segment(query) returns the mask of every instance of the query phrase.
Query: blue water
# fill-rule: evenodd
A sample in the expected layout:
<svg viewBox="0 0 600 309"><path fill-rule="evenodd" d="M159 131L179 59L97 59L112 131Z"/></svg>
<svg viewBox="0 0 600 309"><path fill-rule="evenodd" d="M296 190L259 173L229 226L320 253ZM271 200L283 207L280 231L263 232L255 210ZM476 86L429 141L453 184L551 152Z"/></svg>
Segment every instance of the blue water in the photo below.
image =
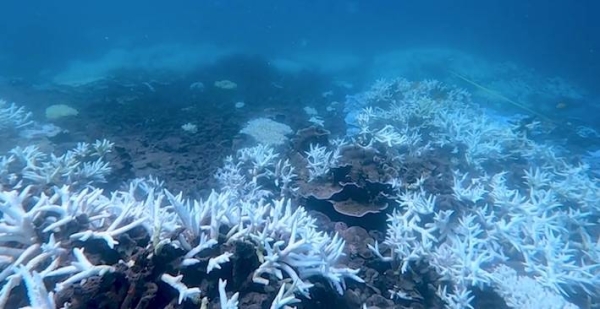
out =
<svg viewBox="0 0 600 309"><path fill-rule="evenodd" d="M219 162L226 155L222 152L198 155L207 148L234 148L236 135L247 120L263 113L273 120L290 123L297 130L301 121L272 111L284 105L301 114L302 107L310 107L329 117L325 120L335 134L359 135L359 111L373 102L362 96L372 83L381 78L402 77L412 81L435 80L467 90L493 121L508 126L516 119L525 123L531 118L552 126L548 131L523 130L549 142L574 165L586 162L594 186L600 173L600 1L433 0L312 0L150 1L1 0L0 5L0 97L23 105L34 112L35 121L53 122L54 118L42 116L46 107L64 103L80 110L80 118L99 119L103 109L117 107L130 112L140 106L153 117L140 113L142 120L124 117L118 111L113 122L102 124L118 133L120 122L138 121L130 126L167 141L157 145L145 143L146 150L135 153L145 160L144 151L185 152L177 143L190 136L171 140L167 135L188 124L202 132L203 117L213 112L223 119L209 124L231 135L208 146L202 145L183 157L198 165ZM182 183L191 179L212 179L213 165L200 176L178 175ZM238 83L228 92L213 86L213 82L229 80ZM169 169L152 162L133 167L157 172ZM204 183L195 183L190 195L203 197ZM70 131L68 144L85 135ZM59 125L68 131L73 123L66 119ZM100 130L77 124L90 132L109 132ZM60 135L52 143L61 144ZM161 119L167 129L161 132ZM100 111L89 107L98 104ZM185 166L180 170L195 171Z"/></svg>
<svg viewBox="0 0 600 309"><path fill-rule="evenodd" d="M371 80L387 73L381 70L371 71L372 66L382 54L396 51L429 48L459 51L480 57L492 63L510 62L545 76L559 76L586 90L585 101L570 104L574 117L582 117L581 106L597 105L600 97L597 85L600 81L600 22L593 18L600 9L600 3L591 0L573 1L429 1L294 1L179 1L173 4L162 1L112 1L92 2L70 1L8 1L2 2L0 24L0 74L4 78L18 77L41 81L51 79L65 69L73 60L92 61L118 50L139 50L178 45L177 54L198 55L196 47L209 45L217 49L264 56L269 59L289 58L293 55L308 58L304 60L322 67L340 74L344 73L355 76L358 70ZM420 74L416 70L404 71L399 74L409 78L443 78L446 69L434 62L427 72ZM445 56L437 61L452 61L453 56ZM173 57L162 52L157 58ZM569 112L560 111L566 119ZM173 70L181 69L172 65Z"/></svg>
<svg viewBox="0 0 600 309"><path fill-rule="evenodd" d="M0 32L1 68L5 75L35 75L46 69L57 68L73 58L95 57L117 47L135 47L169 43L191 44L207 43L265 54L283 54L301 49L310 51L326 49L349 50L369 57L387 50L424 46L457 48L496 59L508 59L526 64L542 72L568 76L588 86L597 85L600 71L600 21L594 21L594 17L600 9L600 3L591 0L571 1L478 1L472 0L450 1L319 1L179 1L173 3L162 1L103 1L93 2L71 1L18 1L4 0L1 5Z"/></svg>

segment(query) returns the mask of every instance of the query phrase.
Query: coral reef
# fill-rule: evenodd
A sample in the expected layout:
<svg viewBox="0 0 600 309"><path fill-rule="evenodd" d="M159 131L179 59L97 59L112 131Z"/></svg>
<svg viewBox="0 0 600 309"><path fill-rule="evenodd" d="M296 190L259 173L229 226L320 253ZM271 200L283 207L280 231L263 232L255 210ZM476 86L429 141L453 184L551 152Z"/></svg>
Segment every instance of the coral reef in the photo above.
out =
<svg viewBox="0 0 600 309"><path fill-rule="evenodd" d="M269 117L269 110L249 107L245 119L231 111L222 111L221 119L237 120L234 125L208 117L194 119L197 132L182 131L182 119L159 118L164 113L147 111L152 116L140 122L125 112L108 124L126 133L94 142L66 143L49 153L36 146L15 147L0 158L0 308L327 308L569 308L598 306L600 294L600 248L598 228L600 186L584 161L568 159L545 139L545 125L534 121L525 125L498 120L472 101L468 92L431 80L412 82L401 78L377 81L369 90L348 97L346 113L311 121L317 110L302 114L299 107L286 115L302 115L304 120ZM18 131L29 123L29 115L22 107L0 105L0 125ZM67 119L73 128L80 124L81 118L94 117L82 109L77 119ZM349 131L322 127L342 120L348 124ZM200 111L185 109L176 115L209 113L209 107ZM106 133L90 124L86 130ZM260 120L259 135L252 127Z"/></svg>

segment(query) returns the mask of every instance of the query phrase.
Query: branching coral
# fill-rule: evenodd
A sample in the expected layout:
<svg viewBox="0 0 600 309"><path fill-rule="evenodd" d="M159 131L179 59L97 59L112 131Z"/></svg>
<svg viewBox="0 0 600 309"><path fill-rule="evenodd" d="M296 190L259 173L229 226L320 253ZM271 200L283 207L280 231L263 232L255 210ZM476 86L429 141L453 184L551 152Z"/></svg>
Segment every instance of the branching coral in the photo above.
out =
<svg viewBox="0 0 600 309"><path fill-rule="evenodd" d="M20 129L33 123L31 119L32 114L23 107L19 106L14 103L9 104L5 101L0 99L0 130L3 132L12 131Z"/></svg>
<svg viewBox="0 0 600 309"><path fill-rule="evenodd" d="M46 155L32 147L14 150L10 156L4 157L3 175L14 174L18 181L6 184L0 194L0 246L2 250L0 279L5 280L0 296L1 303L5 304L12 289L24 281L31 295L30 305L46 308L53 298L45 300L37 296L41 291L40 280L45 278L54 282L54 290L61 292L92 277L100 277L115 270L117 265L92 264L80 246L94 239L100 240L110 251L120 246L119 237L139 227L147 232L157 254L165 246L184 249L186 253L178 267L183 269L200 265L207 250L228 243L243 242L255 246L262 259L261 264L254 272L255 281L264 284L282 280L281 296L273 302L274 309L294 301L293 293L309 296L310 280L314 277L323 277L342 294L346 279L361 281L356 270L338 266L345 242L337 236L317 231L315 222L302 207L293 207L288 199L264 200L269 196L261 192L259 182L270 182L281 185L283 191L294 176L292 167L285 161L276 161L277 156L270 148L263 146L241 150L239 156L239 165L227 160L228 171L221 170L218 174L222 182L237 180L242 187L232 184L223 192L213 191L205 200L189 200L160 188L160 182L136 180L124 191L116 191L107 196L99 189L93 187L94 183L102 180L109 168L93 169L82 177L73 177L86 167L84 160L89 156L102 157L113 145L108 142L98 142L92 145L82 144L62 156ZM165 273L159 278L179 292L179 304L187 299L199 300L202 292L196 287L189 287L182 283L182 275L175 276ZM210 258L205 269L206 275L232 261L233 252L224 252ZM220 301L229 308L237 307L237 296ZM37 189L50 184L60 185L43 193ZM239 168L249 166L248 177L234 175L244 173ZM224 297L225 282L221 281L220 294ZM295 283L284 288L286 277ZM123 261L118 265L129 265L130 261Z"/></svg>
<svg viewBox="0 0 600 309"><path fill-rule="evenodd" d="M451 156L448 175L416 175L414 182L404 185L399 177L403 169L394 167L395 177L383 180L391 193L387 197L395 203L388 214L386 238L369 246L373 254L404 273L426 267L436 273L436 297L449 308L472 308L476 288L496 291L512 307L528 308L541 295L554 300L546 306L571 306L565 299L579 292L599 296L600 249L593 226L600 212L597 204L600 189L584 164L568 163L549 147L513 130L505 124L493 120L471 102L467 93L431 80L415 83L400 79L378 81L371 90L353 98L365 104L353 114L357 132L348 141L343 139L328 145L312 144L306 153L300 152L300 167L270 146L285 142L290 131L279 123L276 139L242 150L227 158L215 176L220 187L198 201L169 191L156 179L134 180L120 191L104 192L95 186L111 171L105 156L113 146L110 142L83 143L61 155L46 154L33 146L15 149L0 158L0 306L4 306L17 286L27 288L30 307L47 308L56 306L52 290L58 294L124 269L148 267L155 257L172 254L171 264L153 268L151 283L169 290L178 303L218 297L221 308L237 308L243 295L239 282L224 277L238 261L236 246L248 246L255 261L245 277L256 287L272 285L271 308L285 308L309 298L314 286L321 283L342 295L348 281L363 282L358 270L344 265L345 240L338 233L322 231L306 208L291 203L298 181L330 181L327 175L345 153L339 148L349 142L353 148L376 155L384 153L390 157L385 163L402 167L407 157L414 160L434 150ZM486 165L517 157L526 169L486 172ZM132 237L143 233L145 255L121 254ZM430 176L451 180L443 194L428 185ZM218 288L205 288L188 275L218 279ZM108 261L87 252L91 244L115 255ZM6 109L7 119L27 119L22 109ZM405 301L403 291L395 288L389 292L397 302ZM260 134L253 137L270 139L263 125ZM518 275L508 264L519 266L524 273ZM249 133L256 123L252 122L243 132Z"/></svg>
<svg viewBox="0 0 600 309"><path fill-rule="evenodd" d="M455 155L461 155L469 172L460 171L466 167L457 163L453 176L453 196L459 207L444 209L426 192L396 186L399 208L389 216L387 236L384 243L390 255L381 255L382 246L376 243L370 247L382 260L399 262L402 272L425 263L441 275L438 295L449 308L470 308L473 295L470 291L473 287L492 287L515 308L529 308L537 296L529 293L543 293L558 300L547 308L560 308L571 306L563 299L579 293L600 296L598 289L600 270L597 249L593 244L597 233L591 228L599 211L597 200L600 188L590 175L585 165L571 165L557 155L550 146L520 134L508 125L487 117L481 108L471 102L464 91L448 88L436 82L409 83L403 80L377 82L371 90L359 96L366 104L355 120L361 130L357 136L373 136L366 146L374 147L373 140L394 147L393 141L402 138L396 135L397 130L414 123L408 131L418 135L431 147L452 147ZM512 299L502 282L507 276L507 271L492 271L503 267L508 262L521 265L528 276L535 277L538 285ZM485 166L508 158L519 158L528 164L527 170L514 172L508 169L488 176ZM507 176L515 178L520 172L523 182L507 182ZM410 146L404 151L410 156L421 152ZM385 132L386 138L377 137L377 132ZM529 277L522 277L518 282L527 282ZM371 128L382 127L379 131Z"/></svg>

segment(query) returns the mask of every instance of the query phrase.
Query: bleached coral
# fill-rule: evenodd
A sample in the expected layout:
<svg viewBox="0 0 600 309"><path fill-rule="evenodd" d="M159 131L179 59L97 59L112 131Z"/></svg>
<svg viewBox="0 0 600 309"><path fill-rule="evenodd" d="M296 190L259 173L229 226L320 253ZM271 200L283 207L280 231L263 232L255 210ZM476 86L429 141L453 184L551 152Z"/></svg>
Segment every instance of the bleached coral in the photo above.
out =
<svg viewBox="0 0 600 309"><path fill-rule="evenodd" d="M296 298L294 294L297 289L297 285L298 281L295 281L291 284L287 284L284 282L281 286L276 296L272 302L270 309L288 308L290 304L291 305L300 302L300 300Z"/></svg>
<svg viewBox="0 0 600 309"><path fill-rule="evenodd" d="M50 196L35 190L36 184L45 183L45 179L31 177L29 186L14 186L13 190L0 190L0 247L2 251L0 278L5 281L0 294L0 303L6 303L12 289L24 280L32 298L30 303L33 307L45 300L33 296L40 291L39 278L52 278L59 281L53 289L60 291L115 270L115 265L94 264L88 260L83 250L77 246L70 250L64 249L62 240L77 240L80 244L94 238L103 240L109 250L119 245L118 236L139 227L145 229L152 238L152 245L160 246L169 245L187 250L179 267L190 267L200 262L198 255L219 244L224 231L226 242L244 242L254 245L263 258L260 267L255 270L254 278L265 285L274 280L292 279L296 284L282 289L281 299L276 299L273 305L295 303L294 292L309 295L310 279L316 276L326 278L341 294L346 279L361 281L355 270L337 266L345 243L337 234L332 236L316 230L315 222L302 207L294 208L288 199L270 200L248 197L240 200L229 192L214 192L204 200L186 200L180 195L175 196L166 190L160 190L160 182L137 179L122 191L112 192L109 197L93 186L81 187L64 185L50 190ZM276 154L264 148L242 150L239 158L268 179L289 178L293 169L280 161L275 163ZM182 282L182 277L164 273L160 279L178 291L180 304L186 299L199 300L201 292L197 287L187 287ZM233 252L224 252L209 259L206 273L218 269L232 257ZM44 156L34 148L26 148L19 157L27 158L25 167L37 166ZM77 160L90 152L90 146L81 144L69 153L73 158L73 166L79 166ZM93 146L99 155L108 151L111 144L99 142ZM229 299L222 298L222 303L233 308L237 303L235 296ZM85 215L87 224L78 228L72 225ZM59 242L54 239L55 234L63 237ZM48 235L50 240L46 243L42 240ZM124 266L132 261L122 261Z"/></svg>
<svg viewBox="0 0 600 309"><path fill-rule="evenodd" d="M183 282L182 284L183 275L173 276L166 273L161 275L161 280L176 290L177 290L179 295L178 300L178 304L180 304L186 299L191 299L197 302L200 297L201 291L198 287L191 288L187 287Z"/></svg>
<svg viewBox="0 0 600 309"><path fill-rule="evenodd" d="M29 125L33 123L31 119L32 114L26 110L24 106L19 106L14 103L9 104L5 101L0 99L0 131L5 132L14 130L22 128Z"/></svg>
<svg viewBox="0 0 600 309"><path fill-rule="evenodd" d="M219 292L220 308L225 309L237 309L238 307L239 302L238 301L239 293L234 293L231 298L227 298L227 295L225 289L227 284L226 280L219 279Z"/></svg>
<svg viewBox="0 0 600 309"><path fill-rule="evenodd" d="M134 228L140 226L147 221L147 217L141 211L144 207L139 207L138 204L147 205L143 202L139 202L132 198L126 193L113 193L110 199L103 196L99 196L99 200L93 201L99 204L110 205L111 209L106 212L111 216L111 220L109 224L99 224L98 228L94 230L87 230L78 232L70 235L70 239L85 241L89 239L101 239L105 241L109 248L113 248L118 242L116 239L118 235L125 233ZM98 219L91 217L87 219Z"/></svg>
<svg viewBox="0 0 600 309"><path fill-rule="evenodd" d="M438 295L446 304L447 308L469 308L473 296L472 287L493 288L516 308L528 308L535 305L523 299L536 299L537 295L527 295L541 291L558 299L553 303L571 307L564 297L581 293L598 296L600 270L596 242L597 233L593 227L600 209L597 204L600 188L590 175L589 167L579 163L571 164L551 146L520 133L508 124L487 116L483 109L470 101L470 96L462 90L449 88L432 81L414 83L401 80L379 81L368 91L357 97L369 103L355 118L361 133L370 141L364 144L372 147L374 141L393 147L399 129L404 130L410 122L415 124L406 131L418 134L432 147L451 147L453 155L459 156L470 166L469 173L458 170L453 171L453 196L460 206L450 210L440 209L433 198L428 202L426 191L415 192L397 185L399 209L394 210L388 219L388 230L384 243L390 255L381 254L382 247L377 243L370 247L382 260L399 262L402 272L411 267L425 264L433 268L440 276ZM515 294L499 283L507 271L495 272L509 262L523 268L525 274L515 282L529 282L534 277L539 288L521 290L517 300L509 298ZM522 173L507 170L489 176L483 167L508 158L518 158L529 165ZM386 128L386 138L368 138L380 127ZM509 184L507 176L515 178L515 174L524 181Z"/></svg>
<svg viewBox="0 0 600 309"><path fill-rule="evenodd" d="M295 170L288 159L279 159L279 156L271 146L260 144L253 147L243 148L237 151L237 157L229 156L225 159L224 164L217 172L215 176L219 183L222 190L228 192L235 198L239 198L248 201L256 201L269 196L278 194L282 197L294 190L293 182L296 177ZM274 185L278 190L267 190L261 188L264 186L271 187Z"/></svg>
<svg viewBox="0 0 600 309"><path fill-rule="evenodd" d="M13 242L19 243L27 246L36 243L37 237L34 221L37 217L42 215L42 208L46 207L48 203L48 198L42 196L34 205L28 205L28 201L32 187L30 186L21 191L6 191L0 193L0 210L3 215L0 222L0 242L3 244Z"/></svg>
<svg viewBox="0 0 600 309"><path fill-rule="evenodd" d="M211 272L212 270L217 269L221 269L221 264L224 264L230 262L231 255L232 257L234 253L226 252L216 257L209 259L209 260L206 272L207 274Z"/></svg>
<svg viewBox="0 0 600 309"><path fill-rule="evenodd" d="M99 140L92 144L86 143L78 143L76 147L60 155L42 152L37 146L16 147L10 151L8 155L0 156L0 184L6 188L21 187L29 185L41 186L46 185L66 185L82 187L93 183L104 182L111 170L109 163L105 161L106 155L112 151L113 143L106 140Z"/></svg>
<svg viewBox="0 0 600 309"><path fill-rule="evenodd" d="M51 309L56 308L56 306L53 298L54 296L53 292L48 292L46 288L41 275L35 271L32 272L24 266L19 266L16 271L15 275L21 277L25 284L27 290L27 294L30 304L30 306L24 308L41 309Z"/></svg>
<svg viewBox="0 0 600 309"><path fill-rule="evenodd" d="M263 144L276 146L284 143L288 140L287 136L293 133L292 129L288 125L274 121L268 118L258 118L249 121L243 129L239 132L250 136L259 143Z"/></svg>
<svg viewBox="0 0 600 309"><path fill-rule="evenodd" d="M318 145L310 144L310 148L309 151L306 151L307 168L309 172L309 181L326 176L330 169L337 166L338 162L340 158L341 145L333 150L328 151L326 147Z"/></svg>
<svg viewBox="0 0 600 309"><path fill-rule="evenodd" d="M527 276L519 276L515 270L505 265L500 265L493 270L493 274L494 282L493 281L494 290L506 301L508 306L512 308L533 309L537 308L558 309L575 309L579 307L568 302L561 296L554 293L550 290L542 286L534 279Z"/></svg>
<svg viewBox="0 0 600 309"><path fill-rule="evenodd" d="M405 272L425 265L438 273L437 296L450 308L471 308L474 288L493 289L512 306L527 308L538 292L569 308L564 297L578 293L598 295L600 247L592 227L598 215L599 186L586 165L568 163L549 147L538 143L498 122L480 116L483 112L469 101L468 94L433 81L414 83L400 80L380 81L362 98L378 106L364 108L356 117L360 130L352 143L415 158L432 149L448 149L467 164L452 166L450 190L442 199L454 198L451 209L440 207L441 197L427 190L428 176L421 176L405 187L399 179L390 180L398 207L389 213L385 241L369 245L374 254ZM112 143L81 144L61 156L45 154L34 147L18 148L0 159L0 280L4 281L0 294L0 305L4 305L14 287L24 284L29 292L31 306L49 306L55 300L40 282L46 278L58 280L55 290L59 292L132 263L126 260L114 265L90 262L80 245L96 238L108 250L118 248L121 237L135 229L151 236L147 247L156 255L167 245L182 252L174 270L156 277L178 292L178 303L205 297L200 288L185 284L185 270L193 267L205 274L218 275L237 259L231 249L235 244L251 245L255 250L259 265L250 276L255 283L274 286L279 291L271 303L271 308L286 308L309 296L315 279L319 278L340 293L344 292L347 280L362 282L358 270L343 266L345 242L339 234L322 232L305 208L293 206L289 194L294 192L295 167L272 147L285 141L292 130L271 120L258 120L268 124L256 138L274 139L240 151L227 158L215 176L220 186L201 200L189 199L166 190L161 182L154 179L136 179L122 190L108 193L94 187L94 183L103 181L110 168L103 159L112 147ZM311 145L306 155L310 180L325 176L338 162L344 142L332 142L330 146ZM483 165L507 157L517 157L530 164L521 172L506 171L487 175ZM240 295L231 290L228 298L227 281L220 278L218 291L221 308L238 308ZM525 272L518 278L508 265L508 260ZM402 290L393 290L396 300L401 301ZM516 285L523 287L520 294L514 291ZM86 224L76 224L84 216ZM272 128L280 129L274 138Z"/></svg>
<svg viewBox="0 0 600 309"><path fill-rule="evenodd" d="M236 203L230 200L228 194L218 194L214 192L206 201L184 201L181 195L175 196L166 191L167 196L189 232L183 243L192 244L205 237L216 240L220 230L228 228L227 236L228 242L239 241L252 243L262 254L263 258L258 269L254 273L253 279L258 283L269 284L271 278L282 280L286 277L298 281L299 292L308 295L309 283L305 281L314 276L320 276L328 280L341 294L345 278L362 281L356 274L356 270L335 267L344 247L344 242L336 234L332 237L316 230L315 220L309 216L302 207L292 210L291 202L282 199L267 203L262 202L258 204L246 203ZM206 247L206 241L200 241L198 246ZM192 249L191 245L185 245L189 250L200 251ZM218 259L220 263L226 259Z"/></svg>
<svg viewBox="0 0 600 309"><path fill-rule="evenodd" d="M65 266L51 271L46 274L45 277L62 276L68 276L68 278L60 282L56 285L55 290L59 291L67 287L80 282L88 278L95 276L102 276L108 272L112 272L116 269L112 266L106 265L93 265L86 257L82 249L74 248L73 253L75 260L69 266Z"/></svg>
<svg viewBox="0 0 600 309"><path fill-rule="evenodd" d="M182 130L189 133L194 134L198 132L198 128L196 124L190 123L189 122L184 124L181 127Z"/></svg>
<svg viewBox="0 0 600 309"><path fill-rule="evenodd" d="M351 126L359 129L354 138L363 145L370 147L377 143L393 147L403 147L408 149L407 155L417 156L428 150L433 146L441 146L450 145L455 147L461 144L467 145L465 156L467 161L476 167L487 161L505 158L511 155L514 148L522 138L505 125L487 117L485 111L471 101L470 94L461 89L446 86L438 81L430 80L411 82L405 79L378 80L369 90L348 99L348 104L362 106L357 110L350 110L347 119Z"/></svg>

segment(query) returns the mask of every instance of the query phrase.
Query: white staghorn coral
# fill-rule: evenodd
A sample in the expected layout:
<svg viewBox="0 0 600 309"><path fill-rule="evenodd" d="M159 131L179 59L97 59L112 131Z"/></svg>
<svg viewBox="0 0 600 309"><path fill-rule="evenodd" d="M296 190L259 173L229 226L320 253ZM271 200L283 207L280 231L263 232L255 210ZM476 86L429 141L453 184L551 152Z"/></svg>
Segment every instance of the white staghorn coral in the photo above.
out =
<svg viewBox="0 0 600 309"><path fill-rule="evenodd" d="M332 237L316 230L314 221L301 206L292 212L291 202L283 199L257 205L248 203L236 204L228 200L229 195L213 193L206 201L183 201L182 195L175 196L166 191L169 200L189 232L188 237L184 239L188 250L193 250L190 244L205 236L216 240L219 230L226 226L229 231L227 233L228 241L238 241L249 242L263 252L264 260L261 265L254 273L254 281L268 285L270 280L264 276L282 279L284 273L293 280L299 280L298 287L310 287L308 283L302 282L313 276L320 276L327 279L341 294L345 278L361 281L356 275L356 270L336 267L345 242L336 235ZM213 245L201 240L198 245L205 249ZM213 264L220 264L226 260L224 259L213 260ZM210 271L216 266L209 262ZM229 257L227 253L222 257Z"/></svg>
<svg viewBox="0 0 600 309"><path fill-rule="evenodd" d="M289 278L295 283L285 288L279 298L273 301L273 307L296 302L293 293L310 294L311 277L323 277L342 294L345 287L345 280L349 279L361 282L356 270L338 266L345 243L337 234L332 236L316 230L315 222L302 207L294 208L287 199L266 200L255 195L255 191L244 192L241 199L228 192L213 192L204 200L185 200L181 194L176 196L142 180L133 181L126 191L112 192L109 198L99 189L89 186L82 188L64 185L47 191L51 195L46 195L36 190L35 179L30 179L31 185L22 188L15 186L13 190L0 190L0 210L3 215L0 221L0 244L3 254L0 260L0 274L4 282L0 295L0 302L5 303L13 288L25 281L31 294L38 293L39 287L32 284L39 278L53 278L58 281L53 290L60 291L115 270L115 265L93 265L77 245L94 238L103 240L109 249L119 246L118 236L140 226L152 236L152 245L170 245L187 250L179 267L193 267L200 262L205 251L218 245L224 235L227 242L245 242L255 246L263 258L261 266L255 270L254 278L265 284ZM271 161L261 168L265 179L289 182L293 168ZM201 293L198 288L182 286L181 277L162 274L161 279L180 292L180 302L189 299L197 300ZM227 251L208 259L207 273L219 268L233 256ZM72 250L63 249L62 241L55 241L54 234L60 234L63 240L78 240ZM25 155L34 166L39 157L34 148ZM84 144L73 150L73 155L86 152ZM85 216L87 224L83 226L77 225L81 216ZM30 305L35 306L41 301L31 299ZM233 297L226 302L234 306ZM132 261L123 261L124 266Z"/></svg>
<svg viewBox="0 0 600 309"><path fill-rule="evenodd" d="M515 308L538 308L541 301L529 302L543 292L555 299L553 306L567 308L572 306L563 297L585 294L599 297L600 273L598 247L595 243L600 188L586 165L561 158L558 151L552 145L534 140L506 122L490 116L488 112L472 102L465 91L446 87L432 80L415 83L399 79L378 81L370 90L351 98L364 103L353 121L360 129L357 140L362 137L365 147L376 147L374 141L387 144L387 148L392 148L395 140L403 137L396 132L406 132L420 136L416 141L430 145L408 146L406 155L413 156L422 152L413 149L451 149L452 165L464 160L470 168L453 172L453 198L458 204L451 210L441 209L432 198L431 203L416 203L417 199L425 202L424 193L413 193L391 181L398 193L399 208L394 210L388 219L387 236L384 243L392 254L383 256L377 243L369 247L383 260L400 262L401 270L406 271L412 265L429 265L440 275L438 295L446 304L447 308L469 308L473 296L472 287L493 288ZM497 272L510 261L527 273L517 280L506 274L507 270ZM499 283L504 280L523 283L533 279L539 287L519 283L526 291L510 292L515 288ZM527 165L523 172L498 166L498 162L520 161ZM491 166L500 170L496 174L488 175L487 170ZM372 137L377 132L385 133L384 137ZM523 182L511 182L523 178Z"/></svg>
<svg viewBox="0 0 600 309"><path fill-rule="evenodd" d="M334 150L328 151L326 147L312 144L309 145L309 151L306 151L307 168L309 172L309 182L314 180L325 176L329 173L330 169L337 166L341 157L340 153L341 151L341 147L345 145L345 142L340 142Z"/></svg>
<svg viewBox="0 0 600 309"><path fill-rule="evenodd" d="M178 304L180 304L186 299L190 299L196 302L198 301L201 293L201 290L198 288L188 288L183 282L182 284L183 275L173 276L165 273L161 275L161 280L166 283L173 288L178 291L179 296L178 299Z"/></svg>
<svg viewBox="0 0 600 309"><path fill-rule="evenodd" d="M227 298L227 295L225 289L227 284L226 280L219 279L219 285L218 283L219 290L220 308L225 309L237 309L238 307L239 302L238 301L239 293L237 293L233 294L231 298Z"/></svg>
<svg viewBox="0 0 600 309"><path fill-rule="evenodd" d="M247 276L260 285L270 285L274 293L271 308L285 308L311 296L311 289L316 282L325 282L342 295L348 281L362 282L358 270L344 266L345 241L340 234L324 232L304 207L292 205L296 176L292 164L270 144L262 144L241 150L226 160L216 177L220 186L202 199L196 200L165 190L161 182L153 179L133 181L120 191L104 192L94 186L111 170L104 158L113 145L108 141L99 141L93 144L80 144L63 155L44 154L34 147L15 148L10 154L0 157L0 307L4 306L14 288L23 285L28 291L30 307L53 307L52 290L63 293L108 273L128 267L144 267L145 263L172 249L178 254L166 273L153 274L154 283L177 292L177 302L197 301L202 297L216 301L216 289L199 289L202 284L187 275L190 271L203 279L219 280L218 295L221 308L238 308L240 296L222 276L228 276L232 267L239 266L238 246L251 247L258 266ZM389 212L385 241L369 246L375 255L403 272L428 267L438 273L437 294L448 308L471 308L476 288L494 290L513 307L527 308L533 299L545 304L530 293L546 295L555 303L570 307L565 298L576 293L598 296L600 247L594 230L599 212L597 203L600 191L596 179L589 176L588 166L563 159L548 147L541 145L488 118L478 116L482 112L471 104L461 105L468 98L459 90L449 90L438 98L431 93L447 90L434 80L415 84L398 80L380 82L364 97L380 105L365 109L357 116L361 131L354 143L363 148L372 147L378 155L393 157L391 165L401 161L407 156L412 160L429 151L453 156L448 169L433 167L431 175L414 175L414 181L399 173L388 183L396 192L388 196L398 206ZM327 146L312 145L306 155L310 181L325 176L343 154L339 149L344 142L333 142ZM145 232L147 248L134 259L110 263L86 254L82 248L93 244L113 253L127 251L126 241ZM511 157L527 167L522 171L502 170L488 176L484 164ZM407 301L401 287L391 290L394 302ZM502 269L510 262L524 272L518 276L512 268ZM435 191L444 180L443 193ZM119 258L128 259L131 255L123 254Z"/></svg>
<svg viewBox="0 0 600 309"><path fill-rule="evenodd" d="M9 104L4 100L0 100L0 131L4 133L10 131L22 128L29 125L33 123L30 119L31 119L32 114L23 107L22 106L18 106L14 103Z"/></svg>
<svg viewBox="0 0 600 309"><path fill-rule="evenodd" d="M94 265L88 260L84 254L83 249L75 248L73 250L73 255L76 259L69 266L65 266L54 270L47 273L45 277L64 276L68 275L67 279L58 283L55 288L57 292L68 286L78 283L83 280L93 276L102 276L108 272L112 272L116 269L112 266L106 265Z"/></svg>
<svg viewBox="0 0 600 309"><path fill-rule="evenodd" d="M49 185L61 186L68 185L82 187L95 183L101 183L106 181L106 177L111 171L109 163L105 161L105 156L111 151L113 144L106 140L99 140L92 144L80 143L74 148L59 156L52 153L48 154L39 150L37 146L15 147L7 155L0 157L0 185L7 187L20 187L30 185L40 186Z"/></svg>

